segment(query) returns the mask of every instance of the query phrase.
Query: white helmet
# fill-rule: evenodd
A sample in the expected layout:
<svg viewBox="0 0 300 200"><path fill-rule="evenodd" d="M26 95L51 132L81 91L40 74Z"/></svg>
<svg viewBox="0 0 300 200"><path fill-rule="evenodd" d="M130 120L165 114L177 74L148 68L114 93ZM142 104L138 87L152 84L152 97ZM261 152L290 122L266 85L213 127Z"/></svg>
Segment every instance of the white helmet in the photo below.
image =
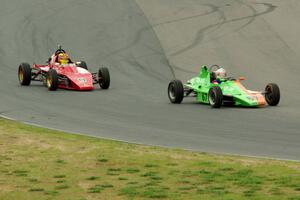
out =
<svg viewBox="0 0 300 200"><path fill-rule="evenodd" d="M225 69L223 68L219 68L219 69L215 71L216 78L220 78L223 79L227 77L227 74Z"/></svg>

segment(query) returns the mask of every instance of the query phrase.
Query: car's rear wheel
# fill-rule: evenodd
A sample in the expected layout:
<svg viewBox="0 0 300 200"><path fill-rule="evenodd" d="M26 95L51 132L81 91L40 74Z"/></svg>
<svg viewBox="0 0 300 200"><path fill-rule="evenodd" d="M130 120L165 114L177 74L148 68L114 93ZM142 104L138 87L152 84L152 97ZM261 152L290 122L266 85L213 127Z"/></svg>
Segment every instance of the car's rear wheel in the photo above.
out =
<svg viewBox="0 0 300 200"><path fill-rule="evenodd" d="M277 84L273 83L269 83L265 88L265 99L267 103L271 106L275 106L278 105L278 104L280 100L280 90Z"/></svg>
<svg viewBox="0 0 300 200"><path fill-rule="evenodd" d="M76 64L79 68L80 67L85 69L88 70L88 69L87 65L85 61L80 61Z"/></svg>
<svg viewBox="0 0 300 200"><path fill-rule="evenodd" d="M46 81L46 83L48 90L53 91L57 90L58 86L58 75L56 71L57 70L51 69L50 69L47 74Z"/></svg>
<svg viewBox="0 0 300 200"><path fill-rule="evenodd" d="M29 64L27 63L22 63L19 65L18 72L18 78L21 85L25 86L29 86L31 82L31 68Z"/></svg>
<svg viewBox="0 0 300 200"><path fill-rule="evenodd" d="M168 86L168 95L170 102L176 104L180 104L182 101L184 97L184 88L182 82L179 80L174 80L170 82Z"/></svg>
<svg viewBox="0 0 300 200"><path fill-rule="evenodd" d="M102 67L100 68L99 69L98 74L98 78L99 84L102 89L108 89L110 85L110 76L109 71L106 67Z"/></svg>
<svg viewBox="0 0 300 200"><path fill-rule="evenodd" d="M211 87L208 94L209 104L214 108L220 108L223 102L223 96L221 88L218 86L215 86Z"/></svg>

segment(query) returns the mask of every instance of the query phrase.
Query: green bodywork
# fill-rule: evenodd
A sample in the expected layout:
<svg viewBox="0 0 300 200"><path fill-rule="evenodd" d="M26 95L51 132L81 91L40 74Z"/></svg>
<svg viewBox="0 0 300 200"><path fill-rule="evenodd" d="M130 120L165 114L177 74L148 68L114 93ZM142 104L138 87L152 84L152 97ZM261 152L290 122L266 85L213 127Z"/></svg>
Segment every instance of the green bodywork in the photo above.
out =
<svg viewBox="0 0 300 200"><path fill-rule="evenodd" d="M221 88L223 96L223 103L229 102L231 105L240 106L255 107L265 105L264 99L261 92L248 91L242 86L239 80L233 79L218 79L219 83L211 83L211 74L206 66L202 66L202 67L198 76L191 79L184 84L185 88L190 89L196 96L197 101L202 103L209 104L209 100L208 96L210 88L213 86L218 86Z"/></svg>

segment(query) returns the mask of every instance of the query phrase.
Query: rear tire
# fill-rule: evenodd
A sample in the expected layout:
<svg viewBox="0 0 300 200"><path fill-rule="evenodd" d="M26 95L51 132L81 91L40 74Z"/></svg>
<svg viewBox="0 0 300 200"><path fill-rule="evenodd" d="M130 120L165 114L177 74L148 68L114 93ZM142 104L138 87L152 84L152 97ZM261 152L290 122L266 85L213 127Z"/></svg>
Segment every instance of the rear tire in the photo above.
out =
<svg viewBox="0 0 300 200"><path fill-rule="evenodd" d="M18 72L18 78L21 85L25 86L29 86L31 82L31 68L29 64L27 63L22 63L19 65Z"/></svg>
<svg viewBox="0 0 300 200"><path fill-rule="evenodd" d="M180 104L182 101L184 97L184 88L182 82L179 80L174 80L170 82L168 86L168 96L171 103L176 104Z"/></svg>
<svg viewBox="0 0 300 200"><path fill-rule="evenodd" d="M223 102L223 96L221 88L218 86L214 86L212 87L211 87L208 94L209 100L210 105L214 108L220 108Z"/></svg>
<svg viewBox="0 0 300 200"><path fill-rule="evenodd" d="M267 103L271 106L277 106L280 100L280 90L277 84L273 83L269 83L265 88L265 99Z"/></svg>
<svg viewBox="0 0 300 200"><path fill-rule="evenodd" d="M57 70L51 69L50 69L47 74L46 81L46 83L48 90L53 91L57 90L58 86L58 75L56 71Z"/></svg>
<svg viewBox="0 0 300 200"><path fill-rule="evenodd" d="M77 65L77 66L85 69L88 70L88 69L87 65L85 61L79 61Z"/></svg>
<svg viewBox="0 0 300 200"><path fill-rule="evenodd" d="M109 70L105 67L101 67L100 69L99 67L98 76L99 86L103 89L108 89L110 85L110 77Z"/></svg>

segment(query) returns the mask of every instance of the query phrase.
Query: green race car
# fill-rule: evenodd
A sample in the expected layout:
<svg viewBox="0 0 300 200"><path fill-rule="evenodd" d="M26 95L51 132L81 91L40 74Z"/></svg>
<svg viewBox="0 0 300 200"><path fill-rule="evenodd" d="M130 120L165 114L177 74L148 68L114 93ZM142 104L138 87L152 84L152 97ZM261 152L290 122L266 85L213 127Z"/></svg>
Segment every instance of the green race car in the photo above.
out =
<svg viewBox="0 0 300 200"><path fill-rule="evenodd" d="M207 66L202 66L202 67L198 76L188 80L186 84L182 84L181 80L174 80L169 83L168 90L168 96L171 102L177 104L181 103L184 97L192 96L196 97L196 101L206 104L210 104L214 108L219 108L223 105L235 106L256 107L263 107L266 105L275 106L279 104L280 98L280 91L278 85L274 83L270 83L266 86L264 91L254 91L248 90L242 85L240 81L245 79L242 76L238 79L226 76L226 71L221 67L217 65L213 65L208 69Z"/></svg>

